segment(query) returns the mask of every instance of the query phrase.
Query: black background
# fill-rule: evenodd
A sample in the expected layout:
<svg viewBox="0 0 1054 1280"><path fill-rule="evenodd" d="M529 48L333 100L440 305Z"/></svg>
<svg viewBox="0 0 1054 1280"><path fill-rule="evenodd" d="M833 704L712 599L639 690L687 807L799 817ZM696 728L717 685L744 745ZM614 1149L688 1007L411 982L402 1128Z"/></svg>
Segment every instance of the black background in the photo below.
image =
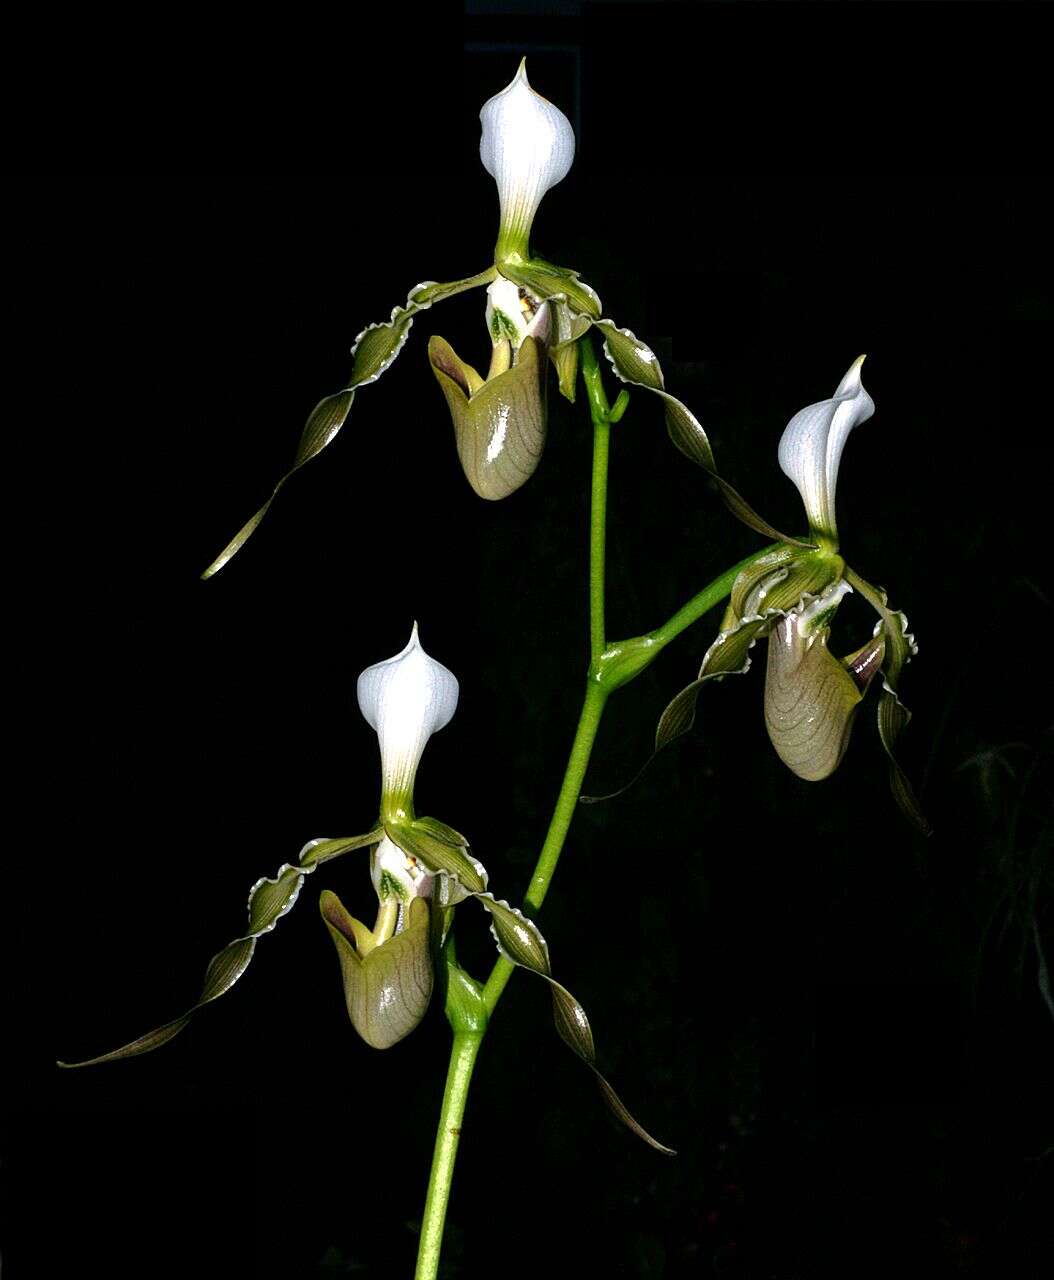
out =
<svg viewBox="0 0 1054 1280"><path fill-rule="evenodd" d="M416 803L469 834L499 896L520 900L555 796L577 712L586 648L587 420L550 390L550 442L536 477L506 503L482 504L465 485L424 349L433 331L485 364L480 293L423 314L392 371L360 393L338 442L287 486L257 535L216 580L196 577L287 464L308 409L345 377L353 337L424 279L451 280L486 266L497 222L493 185L478 163L478 109L527 56L532 84L571 115L579 145L574 170L542 203L532 247L590 280L611 316L657 349L670 387L703 418L723 470L778 527L797 526L800 501L775 464L780 430L799 407L827 396L860 351L877 412L847 446L837 500L844 555L907 612L922 649L901 687L915 715L903 753L937 833L923 841L893 808L870 709L861 713L844 767L826 784L802 784L779 765L763 732L760 670L706 691L697 729L623 798L579 813L542 923L558 975L589 1010L603 1067L646 1126L681 1152L667 1162L610 1120L588 1075L556 1040L542 984L517 976L490 1029L469 1103L448 1230L446 1275L736 1276L1042 1274L1050 1167L1051 1010L1040 989L1036 940L1050 932L1046 558L1028 533L1029 504L1048 505L1047 300L1040 274L1049 214L1036 138L1038 10L1025 5L709 4L482 7L452 13L424 54L410 56L397 30L341 58L337 32L313 32L314 65L280 51L214 116L187 65L180 100L151 131L130 97L112 108L140 144L85 171L43 146L44 172L18 180L12 250L11 582L18 595L14 699L28 706L14 785L29 822L9 854L10 1078L3 1153L5 1275L409 1275L449 1040L439 1012L383 1056L355 1040L344 1015L337 966L313 905L322 884L368 915L371 890L354 854L314 876L238 987L156 1055L72 1074L50 1064L109 1049L186 1008L209 956L242 928L244 895L313 837L366 829L378 800L376 741L354 706L357 672L401 648L416 617L425 647L461 679L458 715L427 747ZM667 441L657 406L636 394L612 444L608 631L628 635L656 625L723 568L758 545ZM717 617L688 632L609 707L588 784L608 791L643 759L660 708L694 674ZM481 912L459 912L459 953L481 977L493 954ZM325 94L280 128L291 63ZM832 647L844 652L871 622L849 601ZM96 133L72 116L75 158L92 165Z"/></svg>

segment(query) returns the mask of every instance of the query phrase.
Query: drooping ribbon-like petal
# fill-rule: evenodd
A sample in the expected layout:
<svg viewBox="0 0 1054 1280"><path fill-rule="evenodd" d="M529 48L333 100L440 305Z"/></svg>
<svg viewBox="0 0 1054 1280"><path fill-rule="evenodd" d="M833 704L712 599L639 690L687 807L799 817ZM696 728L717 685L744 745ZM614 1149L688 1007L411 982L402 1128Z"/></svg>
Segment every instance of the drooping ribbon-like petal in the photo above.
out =
<svg viewBox="0 0 1054 1280"><path fill-rule="evenodd" d="M499 950L510 962L542 977L551 987L554 1022L557 1032L571 1050L590 1068L597 1080L606 1103L619 1121L655 1150L668 1156L677 1153L652 1137L633 1116L597 1066L595 1046L589 1020L583 1007L570 991L553 978L547 944L535 923L506 901L496 899L491 893L476 893L476 898L491 916L491 931Z"/></svg>
<svg viewBox="0 0 1054 1280"><path fill-rule="evenodd" d="M575 141L572 125L562 111L530 87L524 58L510 84L486 102L480 112L481 127L480 158L485 168L497 182L500 207L500 224L495 256L498 263L510 256L527 257L530 231L536 211L545 192L565 177L574 159Z"/></svg>
<svg viewBox="0 0 1054 1280"><path fill-rule="evenodd" d="M451 283L424 282L411 290L405 306L393 308L389 321L370 324L357 336L351 350L353 365L348 382L342 390L322 399L311 413L303 429L292 465L279 479L267 500L239 530L201 575L205 580L217 573L241 548L262 522L277 494L291 476L328 446L336 438L348 417L357 389L375 381L390 367L404 346L415 316L441 300L488 283L494 278L496 270L492 267L477 275Z"/></svg>
<svg viewBox="0 0 1054 1280"><path fill-rule="evenodd" d="M412 796L414 777L428 738L448 723L456 709L459 691L458 680L445 666L431 658L421 647L416 622L407 646L399 654L365 669L358 678L357 695L360 711L379 737L382 772L382 814L412 813Z"/></svg>
<svg viewBox="0 0 1054 1280"><path fill-rule="evenodd" d="M323 864L348 852L374 845L383 837L383 830L376 829L359 836L311 840L304 846L295 865L284 864L274 878L259 878L250 891L248 905L248 928L246 934L235 939L213 956L208 965L201 992L195 1004L176 1018L116 1049L90 1059L72 1063L58 1062L59 1067L72 1068L96 1065L140 1055L160 1047L182 1031L197 1011L229 991L246 971L254 955L258 938L270 931L295 905L305 878ZM138 949L131 961L138 964L141 960Z"/></svg>
<svg viewBox="0 0 1054 1280"><path fill-rule="evenodd" d="M802 498L812 534L837 547L837 532L835 518L835 492L840 459L850 431L873 415L876 406L861 383L861 369L865 356L860 356L846 373L832 398L806 407L795 414L785 429L779 445L778 457L781 468L797 487Z"/></svg>
<svg viewBox="0 0 1054 1280"><path fill-rule="evenodd" d="M885 591L872 585L850 568L846 575L853 588L869 602L880 616L875 633L884 636L885 650L882 666L883 680L877 714L880 739L889 761L890 784L894 798L904 814L925 835L932 835L932 829L907 775L899 764L895 751L897 741L911 719L911 713L900 699L898 691L899 681L903 668L918 651L914 635L909 632L907 616L901 611L890 609Z"/></svg>
<svg viewBox="0 0 1054 1280"><path fill-rule="evenodd" d="M812 544L783 533L762 518L718 471L710 442L701 423L686 405L666 390L662 369L654 352L628 329L620 328L609 318L598 319L568 301L568 294L563 282L555 278L548 282L536 278L531 285L535 292L549 300L554 312L553 323L554 343L549 349L549 356L558 370L562 394L572 401L574 380L577 369L577 343L594 324L603 338L605 353L617 377L628 385L649 391L662 401L668 436L677 449L706 472L716 485L727 508L741 521L764 536L811 550ZM503 268L514 279L526 279L519 267ZM575 283L580 289L583 284L575 279Z"/></svg>

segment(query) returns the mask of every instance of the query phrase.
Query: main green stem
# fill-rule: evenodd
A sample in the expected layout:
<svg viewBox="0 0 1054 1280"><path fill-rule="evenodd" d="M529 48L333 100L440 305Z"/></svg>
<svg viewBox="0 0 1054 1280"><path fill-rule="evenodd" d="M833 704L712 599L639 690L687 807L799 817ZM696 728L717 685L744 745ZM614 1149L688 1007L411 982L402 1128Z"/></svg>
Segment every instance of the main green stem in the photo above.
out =
<svg viewBox="0 0 1054 1280"><path fill-rule="evenodd" d="M438 1272L446 1214L453 1178L453 1172L472 1072L482 1041L482 1034L455 1034L452 1046L422 1224L415 1280L434 1280Z"/></svg>
<svg viewBox="0 0 1054 1280"><path fill-rule="evenodd" d="M611 420L620 418L623 405L609 406L591 339L588 334L578 342L582 374L589 400L594 439L591 491L590 544L590 666L581 712L560 791L523 905L528 915L534 915L545 899L573 819L608 696L615 685L604 684L599 677L606 646L605 605L606 498ZM498 958L481 993L485 1013L470 1030L455 1030L427 1193L415 1280L436 1280L445 1218L457 1149L474 1063L485 1032L486 1018L493 1012L516 966L503 955ZM769 551L765 548L737 564L706 587L663 625L645 637L657 651L727 596L741 567Z"/></svg>

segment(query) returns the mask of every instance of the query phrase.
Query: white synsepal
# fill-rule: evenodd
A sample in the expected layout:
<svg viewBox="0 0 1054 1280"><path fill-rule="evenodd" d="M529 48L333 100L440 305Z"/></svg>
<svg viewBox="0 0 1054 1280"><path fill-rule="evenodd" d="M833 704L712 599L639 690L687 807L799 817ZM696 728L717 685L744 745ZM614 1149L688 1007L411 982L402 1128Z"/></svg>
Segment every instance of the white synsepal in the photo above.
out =
<svg viewBox="0 0 1054 1280"><path fill-rule="evenodd" d="M873 400L863 387L860 372L865 356L861 356L851 366L831 399L808 406L797 413L787 425L780 441L778 455L781 468L797 487L805 505L811 531L837 542L835 515L835 493L840 460L847 437L852 429L872 416L875 408Z"/></svg>
<svg viewBox="0 0 1054 1280"><path fill-rule="evenodd" d="M459 691L458 680L448 669L427 655L421 646L415 622L409 642L402 652L363 671L357 681L357 697L361 713L378 735L381 754L383 795L403 799L411 796L416 770L428 738L448 723L456 709Z"/></svg>

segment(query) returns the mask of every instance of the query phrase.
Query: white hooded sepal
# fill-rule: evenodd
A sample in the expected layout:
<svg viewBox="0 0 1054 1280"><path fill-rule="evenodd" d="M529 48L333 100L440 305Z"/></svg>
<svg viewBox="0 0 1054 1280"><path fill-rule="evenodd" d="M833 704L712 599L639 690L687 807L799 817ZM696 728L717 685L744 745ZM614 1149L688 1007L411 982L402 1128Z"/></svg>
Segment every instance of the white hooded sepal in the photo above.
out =
<svg viewBox="0 0 1054 1280"><path fill-rule="evenodd" d="M412 810L413 786L417 768L429 737L448 723L456 710L459 691L458 680L448 669L425 653L420 643L416 621L409 642L400 653L363 671L357 681L357 699L362 714L378 735L381 755L383 811Z"/></svg>
<svg viewBox="0 0 1054 1280"><path fill-rule="evenodd" d="M812 535L831 545L837 546L837 532L835 516L835 494L840 458L850 431L873 415L875 407L872 399L863 387L860 372L865 356L860 356L848 370L832 398L806 407L793 416L780 439L778 455L781 468L798 489L804 503Z"/></svg>
<svg viewBox="0 0 1054 1280"><path fill-rule="evenodd" d="M535 214L545 192L565 177L574 159L575 139L570 122L558 108L530 87L523 58L515 76L508 86L485 103L480 113L481 127L480 156L484 167L497 183L500 207L500 224L496 255L498 262L507 257L527 257L529 237Z"/></svg>

